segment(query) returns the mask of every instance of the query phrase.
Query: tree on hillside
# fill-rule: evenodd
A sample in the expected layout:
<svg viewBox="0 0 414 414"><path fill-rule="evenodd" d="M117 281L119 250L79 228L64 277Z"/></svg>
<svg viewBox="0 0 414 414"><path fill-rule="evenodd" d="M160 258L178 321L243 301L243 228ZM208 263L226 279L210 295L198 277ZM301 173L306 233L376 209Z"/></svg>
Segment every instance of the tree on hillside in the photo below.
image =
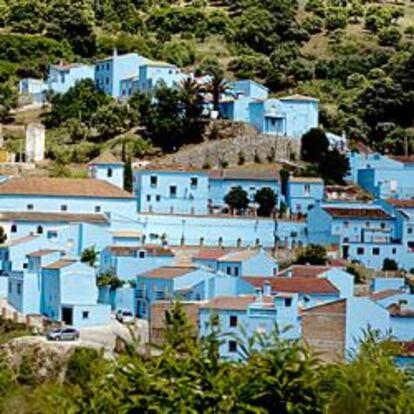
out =
<svg viewBox="0 0 414 414"><path fill-rule="evenodd" d="M5 120L8 116L11 109L16 107L18 100L17 93L15 89L9 85L5 83L1 84L0 82L0 122Z"/></svg>
<svg viewBox="0 0 414 414"><path fill-rule="evenodd" d="M307 265L305 264L314 265L325 265L327 261L326 248L320 245L310 244L304 248L299 252L295 261L296 264Z"/></svg>
<svg viewBox="0 0 414 414"><path fill-rule="evenodd" d="M212 69L210 73L211 79L207 86L207 91L211 93L213 98L213 107L215 111L219 110L220 97L224 93L230 88L224 76L224 72L221 68L217 67Z"/></svg>
<svg viewBox="0 0 414 414"><path fill-rule="evenodd" d="M349 161L346 155L341 153L336 149L332 149L322 156L319 163L318 170L319 174L326 180L334 183L341 184L344 182L344 177L348 174L350 166L349 165Z"/></svg>
<svg viewBox="0 0 414 414"><path fill-rule="evenodd" d="M319 162L324 155L328 151L329 147L329 142L323 129L319 128L312 128L302 136L301 143L301 156L304 161L313 162Z"/></svg>
<svg viewBox="0 0 414 414"><path fill-rule="evenodd" d="M52 99L52 109L45 117L45 125L49 128L59 127L62 124L70 119L77 119L89 127L92 126L92 121L98 109L109 103L112 99L102 92L97 90L93 81L88 79L79 82L65 93L55 95Z"/></svg>
<svg viewBox="0 0 414 414"><path fill-rule="evenodd" d="M238 186L233 188L232 188L229 192L224 198L225 203L229 206L232 211L242 211L246 209L248 207L249 203L248 195L246 191L241 188L243 187Z"/></svg>
<svg viewBox="0 0 414 414"><path fill-rule="evenodd" d="M269 217L273 211L276 205L277 201L277 196L273 189L269 187L264 187L256 192L254 199L255 203L260 204L257 212L259 216Z"/></svg>

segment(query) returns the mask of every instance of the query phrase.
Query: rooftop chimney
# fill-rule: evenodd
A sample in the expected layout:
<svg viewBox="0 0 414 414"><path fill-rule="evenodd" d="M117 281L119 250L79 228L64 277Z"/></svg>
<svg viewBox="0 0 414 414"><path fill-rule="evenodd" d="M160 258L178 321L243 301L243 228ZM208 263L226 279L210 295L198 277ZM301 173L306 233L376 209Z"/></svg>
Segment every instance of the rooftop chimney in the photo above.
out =
<svg viewBox="0 0 414 414"><path fill-rule="evenodd" d="M263 295L266 296L271 296L271 285L269 281L265 281L263 284Z"/></svg>

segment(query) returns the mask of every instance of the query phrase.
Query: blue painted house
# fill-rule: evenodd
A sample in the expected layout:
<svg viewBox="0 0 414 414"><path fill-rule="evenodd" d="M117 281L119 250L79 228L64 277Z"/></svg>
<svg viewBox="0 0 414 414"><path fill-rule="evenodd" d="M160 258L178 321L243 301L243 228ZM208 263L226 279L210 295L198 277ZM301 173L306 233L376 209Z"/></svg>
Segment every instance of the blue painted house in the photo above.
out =
<svg viewBox="0 0 414 414"><path fill-rule="evenodd" d="M167 247L156 245L147 245L127 246L115 245L106 247L102 252L100 258L100 273L108 272L115 275L123 281L135 280L137 275L150 270L165 266L169 266L173 264L175 257L173 251Z"/></svg>
<svg viewBox="0 0 414 414"><path fill-rule="evenodd" d="M226 205L224 198L233 188L240 187L247 193L250 201L250 207L254 206L254 197L257 192L264 188L269 188L273 190L276 196L277 202L280 202L281 197L280 193L281 191L280 187L279 174L275 168L256 169L248 168L230 168L228 169L223 169L209 170L208 204L210 211L218 210L222 210Z"/></svg>
<svg viewBox="0 0 414 414"><path fill-rule="evenodd" d="M68 259L61 259L42 267L42 280L41 313L53 320L61 321L68 325L80 327L106 325L110 322L110 306L105 304L98 304L98 289L96 283L96 270L85 264Z"/></svg>
<svg viewBox="0 0 414 414"><path fill-rule="evenodd" d="M95 67L95 83L98 89L115 98L122 98L122 88L121 83L124 79L128 79L137 75L139 70L140 66L147 62L147 59L135 53L130 53L122 55L118 55L115 49L113 56L97 61Z"/></svg>
<svg viewBox="0 0 414 414"><path fill-rule="evenodd" d="M140 65L139 72L138 89L142 92L150 92L154 90L158 84L162 83L169 88L177 88L185 80L189 77L189 75L182 73L180 69L175 65L164 62L148 61Z"/></svg>
<svg viewBox="0 0 414 414"><path fill-rule="evenodd" d="M291 214L298 214L306 216L314 206L323 200L324 196L324 184L322 179L315 177L290 177L287 183L286 196L286 202Z"/></svg>
<svg viewBox="0 0 414 414"><path fill-rule="evenodd" d="M129 217L134 217L136 213L136 201L131 194L105 181L90 178L85 179L36 177L14 177L0 183L0 212L54 212L91 214L106 213L116 216Z"/></svg>
<svg viewBox="0 0 414 414"><path fill-rule="evenodd" d="M25 315L30 314L40 314L40 308L42 292L42 267L50 264L60 259L63 252L58 250L48 249L41 249L27 254L28 262L28 267L20 271L13 271L9 273L8 282L8 303L21 313Z"/></svg>
<svg viewBox="0 0 414 414"><path fill-rule="evenodd" d="M318 353L318 357L323 361L330 362L352 358L355 354L368 329L374 330L384 337L387 336L390 330L390 317L388 311L367 297L350 297L336 300L315 305L302 310L302 335L306 343Z"/></svg>
<svg viewBox="0 0 414 414"><path fill-rule="evenodd" d="M264 292L258 291L257 295L223 296L219 296L202 305L199 310L199 336L207 336L214 330L219 330L223 337L219 348L220 355L223 359L236 360L243 358L239 340L246 345L249 338L258 333L263 334L270 334L277 326L283 339L298 339L300 335L300 321L298 295L277 295L273 297L269 296Z"/></svg>
<svg viewBox="0 0 414 414"><path fill-rule="evenodd" d="M229 275L238 277L249 276L268 276L276 275L278 271L278 261L262 249L245 249L245 250L229 252L222 249L201 249L193 259L193 261L196 265L206 267L215 272L221 272Z"/></svg>
<svg viewBox="0 0 414 414"><path fill-rule="evenodd" d="M107 182L122 189L124 188L124 163L120 161L110 153L103 153L88 163L89 173L89 177L93 179L102 180Z"/></svg>
<svg viewBox="0 0 414 414"><path fill-rule="evenodd" d="M138 212L145 213L182 214L200 215L207 214L208 184L208 176L206 172L180 166L162 165L150 165L142 169L134 170L133 186L133 190L138 200Z"/></svg>
<svg viewBox="0 0 414 414"><path fill-rule="evenodd" d="M229 82L229 89L224 94L238 98L245 97L249 97L258 100L264 100L268 98L269 93L269 89L263 85L253 80L249 79L244 79L240 80Z"/></svg>
<svg viewBox="0 0 414 414"><path fill-rule="evenodd" d="M317 128L319 124L319 100L312 98L299 95L295 95L276 99L272 98L262 101L258 101L250 103L250 123L258 129L261 133L273 135L285 136L300 139L304 133L313 128Z"/></svg>
<svg viewBox="0 0 414 414"><path fill-rule="evenodd" d="M46 80L47 89L55 93L64 94L79 81L87 79L94 81L95 74L95 69L94 65L78 64L80 63L64 64L62 63L58 65L52 65L49 67L48 76Z"/></svg>
<svg viewBox="0 0 414 414"><path fill-rule="evenodd" d="M333 203L318 205L309 211L307 220L308 224L308 228L309 242L325 245L334 244L345 244L343 254L344 258L348 258L346 244L351 243L388 243L394 238L395 232L395 220L383 209L376 205L352 203Z"/></svg>

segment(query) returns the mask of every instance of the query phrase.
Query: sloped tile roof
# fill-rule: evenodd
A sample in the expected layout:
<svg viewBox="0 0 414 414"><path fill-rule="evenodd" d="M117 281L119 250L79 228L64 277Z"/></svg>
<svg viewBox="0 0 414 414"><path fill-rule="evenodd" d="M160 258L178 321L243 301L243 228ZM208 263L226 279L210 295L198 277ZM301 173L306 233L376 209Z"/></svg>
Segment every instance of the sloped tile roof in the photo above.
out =
<svg viewBox="0 0 414 414"><path fill-rule="evenodd" d="M124 163L115 157L112 153L108 152L103 152L98 156L90 161L87 165L104 164L119 165L123 165Z"/></svg>
<svg viewBox="0 0 414 414"><path fill-rule="evenodd" d="M182 266L168 266L164 267L160 267L143 273L140 276L147 278L162 279L173 279L180 276L190 273L196 270L196 267Z"/></svg>
<svg viewBox="0 0 414 414"><path fill-rule="evenodd" d="M52 249L41 249L27 254L28 257L41 257L50 254L58 252L60 252L60 250Z"/></svg>
<svg viewBox="0 0 414 414"><path fill-rule="evenodd" d="M279 272L278 276L286 277L289 273L289 277L302 277L317 278L321 274L331 269L333 267L331 266L301 265L293 265L288 268L283 270L284 271Z"/></svg>
<svg viewBox="0 0 414 414"><path fill-rule="evenodd" d="M67 222L69 223L80 222L96 224L108 224L109 222L108 218L102 214L83 214L43 212L25 211L27 212L0 212L0 221L31 222Z"/></svg>
<svg viewBox="0 0 414 414"><path fill-rule="evenodd" d="M330 207L322 207L326 212L333 217L338 218L346 218L353 219L351 218L372 219L389 219L390 215L383 210L379 208L352 208Z"/></svg>
<svg viewBox="0 0 414 414"><path fill-rule="evenodd" d="M0 184L0 195L27 195L81 197L106 198L134 198L131 194L103 180L89 179L56 178L44 177L17 177L6 180Z"/></svg>
<svg viewBox="0 0 414 414"><path fill-rule="evenodd" d="M397 208L414 208L414 199L387 199L386 201L391 205Z"/></svg>
<svg viewBox="0 0 414 414"><path fill-rule="evenodd" d="M216 260L225 255L229 252L221 248L201 248L198 252L194 257L195 260Z"/></svg>
<svg viewBox="0 0 414 414"><path fill-rule="evenodd" d="M56 270L64 268L76 263L76 260L68 259L61 259L48 265L43 267L45 269Z"/></svg>
<svg viewBox="0 0 414 414"><path fill-rule="evenodd" d="M173 251L169 248L161 246L152 245L140 246L128 246L114 245L109 248L112 253L118 256L132 256L138 251L144 251L153 256L161 257L164 256L168 257L169 256L174 256Z"/></svg>
<svg viewBox="0 0 414 414"><path fill-rule="evenodd" d="M265 282L269 282L273 292L289 293L310 294L335 294L339 293L338 289L328 280L323 278L297 277L292 278L284 277L271 277L267 278L261 277L243 277L244 280L256 287L262 287Z"/></svg>
<svg viewBox="0 0 414 414"><path fill-rule="evenodd" d="M247 309L250 304L254 303L257 299L255 295L244 295L242 296L222 296L214 298L205 304L202 305L201 308L206 309L229 310L238 310L243 311ZM264 304L274 304L273 298L265 296L261 298Z"/></svg>
<svg viewBox="0 0 414 414"><path fill-rule="evenodd" d="M323 182L322 178L318 177L290 177L289 180L289 182L300 183L323 183Z"/></svg>
<svg viewBox="0 0 414 414"><path fill-rule="evenodd" d="M384 290L373 293L370 295L371 299L372 299L375 301L385 299L394 296L404 293L400 290L392 289L387 289L389 290Z"/></svg>
<svg viewBox="0 0 414 414"><path fill-rule="evenodd" d="M31 241L36 239L40 236L34 235L29 235L21 237L20 238L8 241L0 246L3 247L9 247L17 245Z"/></svg>

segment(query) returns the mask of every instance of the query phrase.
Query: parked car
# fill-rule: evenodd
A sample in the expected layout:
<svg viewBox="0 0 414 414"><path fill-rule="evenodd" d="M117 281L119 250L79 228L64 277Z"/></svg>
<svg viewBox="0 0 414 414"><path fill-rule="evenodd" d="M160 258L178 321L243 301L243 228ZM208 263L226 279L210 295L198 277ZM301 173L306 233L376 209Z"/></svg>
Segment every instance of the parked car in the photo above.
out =
<svg viewBox="0 0 414 414"><path fill-rule="evenodd" d="M134 316L132 312L128 310L124 310L120 309L116 312L116 319L120 322L126 324L134 323Z"/></svg>
<svg viewBox="0 0 414 414"><path fill-rule="evenodd" d="M55 329L47 333L47 339L53 341L62 341L75 340L79 339L79 331L76 329L71 327L68 327L60 329Z"/></svg>

